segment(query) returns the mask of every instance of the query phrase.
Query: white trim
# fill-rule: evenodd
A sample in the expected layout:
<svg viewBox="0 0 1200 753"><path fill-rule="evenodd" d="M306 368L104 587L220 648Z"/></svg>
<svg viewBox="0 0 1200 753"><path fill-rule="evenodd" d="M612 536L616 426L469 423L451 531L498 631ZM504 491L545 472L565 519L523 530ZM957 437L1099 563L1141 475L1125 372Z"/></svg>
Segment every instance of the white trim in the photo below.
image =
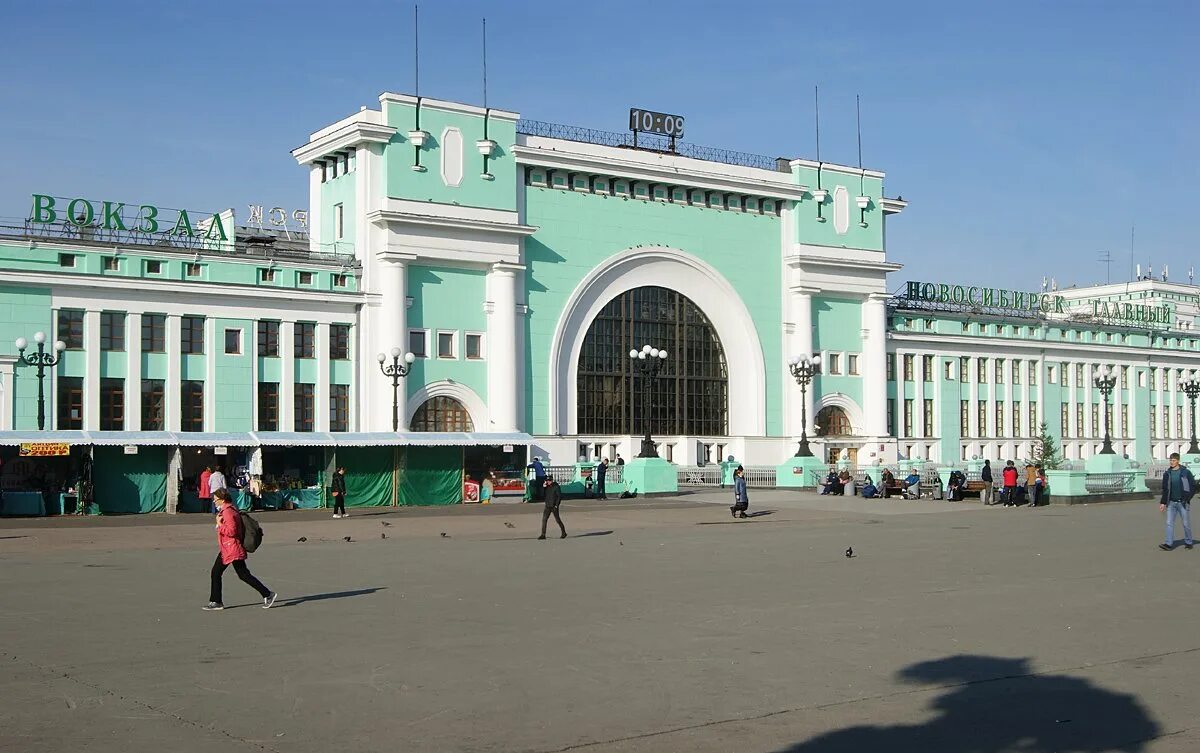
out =
<svg viewBox="0 0 1200 753"><path fill-rule="evenodd" d="M844 393L837 392L823 394L814 407L814 424L816 420L815 415L827 407L838 407L842 409L851 423L852 436L865 436L865 419L863 411L856 401ZM897 405L899 422L903 426L903 404ZM916 413L916 402L914 399L914 407L913 428L916 429L917 418Z"/></svg>
<svg viewBox="0 0 1200 753"><path fill-rule="evenodd" d="M462 352L463 360L475 362L487 361L487 342L486 333L482 331L467 330L463 332L463 350ZM467 340L472 337L479 337L480 346L479 347L479 356L473 358L468 355Z"/></svg>
<svg viewBox="0 0 1200 753"><path fill-rule="evenodd" d="M431 330L427 328L408 328L408 336L403 347L406 352L414 352L415 358L430 359L432 351L430 339ZM411 337L413 333L422 333L424 338L424 354L417 354L412 350L411 343Z"/></svg>
<svg viewBox="0 0 1200 753"><path fill-rule="evenodd" d="M453 126L446 126L440 134L440 173L444 184L448 187L458 187L462 182L465 172L466 155L464 154L465 142L461 130ZM452 135L457 142L457 149L451 147L449 141ZM457 165L453 162L457 157Z"/></svg>
<svg viewBox="0 0 1200 753"><path fill-rule="evenodd" d="M885 172L870 169L866 169L834 163L821 162L799 158L789 161L789 167L806 167L814 169L819 169L823 172L827 171L840 173L848 175L869 177L882 179L886 176Z"/></svg>
<svg viewBox="0 0 1200 753"><path fill-rule="evenodd" d="M486 115L491 119L514 122L521 117L518 113L510 111L491 108L487 109L467 104L422 97L418 98L412 95L390 92L384 92L379 95L379 100L381 104L391 103L415 105L419 102L421 108L444 112L475 115L480 116Z"/></svg>
<svg viewBox="0 0 1200 753"><path fill-rule="evenodd" d="M459 353L458 330L444 329L437 329L435 335L435 356L437 360L459 360ZM451 355L445 357L441 353L440 343L442 335L449 335L451 339Z"/></svg>
<svg viewBox="0 0 1200 753"><path fill-rule="evenodd" d="M838 235L843 235L848 231L850 222L850 197L849 192L844 185L837 185L832 194L833 198L833 224L835 231Z"/></svg>
<svg viewBox="0 0 1200 753"><path fill-rule="evenodd" d="M245 327L236 327L222 326L222 349L221 353L224 355L246 355L245 350ZM238 334L238 351L234 353L230 353L227 349L227 333L235 330Z"/></svg>
<svg viewBox="0 0 1200 753"><path fill-rule="evenodd" d="M450 397L461 403L470 416L476 432L487 431L491 423L486 402L470 388L458 382L447 379L425 384L409 397L405 407L406 417L405 425L410 426L416 410L428 400L434 397Z"/></svg>
<svg viewBox="0 0 1200 753"><path fill-rule="evenodd" d="M314 133L310 137L309 142L292 150L291 155L300 165L311 164L324 159L331 153L355 147L364 143L388 143L398 131L395 127L364 121L358 116L352 116L346 120Z"/></svg>
<svg viewBox="0 0 1200 753"><path fill-rule="evenodd" d="M577 398L576 384L580 349L589 327L601 308L620 293L647 285L666 286L686 296L699 306L712 324L722 345L728 369L729 435L765 436L766 408L765 366L762 348L754 322L737 291L713 268L705 262L681 250L661 246L625 250L600 263L577 286L565 304L557 322L550 349L549 424L551 433L576 434Z"/></svg>

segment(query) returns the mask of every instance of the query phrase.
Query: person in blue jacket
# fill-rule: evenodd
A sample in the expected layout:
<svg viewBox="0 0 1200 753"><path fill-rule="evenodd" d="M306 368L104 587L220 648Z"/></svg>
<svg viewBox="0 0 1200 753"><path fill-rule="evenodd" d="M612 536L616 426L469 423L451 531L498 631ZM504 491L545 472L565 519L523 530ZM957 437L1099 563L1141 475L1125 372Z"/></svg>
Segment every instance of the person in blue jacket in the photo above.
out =
<svg viewBox="0 0 1200 753"><path fill-rule="evenodd" d="M540 456L534 456L533 460L527 467L527 471L532 471L533 478L526 483L531 492L531 501L543 501L545 494L544 484L546 479L546 472L541 460Z"/></svg>
<svg viewBox="0 0 1200 753"><path fill-rule="evenodd" d="M748 518L746 511L748 508L748 498L747 485L744 468L739 465L735 471L734 476L734 487L735 503L730 509L734 518Z"/></svg>
<svg viewBox="0 0 1200 753"><path fill-rule="evenodd" d="M1158 547L1165 551L1171 551L1174 547L1174 518L1180 517L1184 530L1184 546L1189 550L1193 548L1193 540L1190 522L1190 502L1195 492L1195 478L1189 469L1181 465L1179 453L1172 453L1169 458L1170 467L1164 472L1160 505L1160 512L1166 512L1166 521L1165 542Z"/></svg>

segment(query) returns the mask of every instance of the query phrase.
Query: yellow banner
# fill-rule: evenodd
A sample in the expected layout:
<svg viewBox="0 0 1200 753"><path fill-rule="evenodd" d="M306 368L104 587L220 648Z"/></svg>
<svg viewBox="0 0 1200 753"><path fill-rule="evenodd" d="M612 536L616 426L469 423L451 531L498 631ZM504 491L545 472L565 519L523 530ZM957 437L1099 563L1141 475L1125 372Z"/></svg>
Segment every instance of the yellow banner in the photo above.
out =
<svg viewBox="0 0 1200 753"><path fill-rule="evenodd" d="M21 443L18 454L22 457L35 457L66 456L70 454L70 447L68 443L54 442L36 442L32 443Z"/></svg>

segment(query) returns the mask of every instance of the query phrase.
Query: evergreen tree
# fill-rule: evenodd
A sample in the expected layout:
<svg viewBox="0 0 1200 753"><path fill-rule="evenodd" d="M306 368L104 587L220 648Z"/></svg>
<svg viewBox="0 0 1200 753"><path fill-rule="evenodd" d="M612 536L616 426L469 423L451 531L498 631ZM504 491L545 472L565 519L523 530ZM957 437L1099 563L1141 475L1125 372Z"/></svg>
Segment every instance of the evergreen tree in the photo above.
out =
<svg viewBox="0 0 1200 753"><path fill-rule="evenodd" d="M1033 441L1033 450L1032 457L1024 461L1028 465L1041 466L1046 470L1054 470L1059 469L1065 464L1057 439L1049 432L1047 422L1042 422Z"/></svg>

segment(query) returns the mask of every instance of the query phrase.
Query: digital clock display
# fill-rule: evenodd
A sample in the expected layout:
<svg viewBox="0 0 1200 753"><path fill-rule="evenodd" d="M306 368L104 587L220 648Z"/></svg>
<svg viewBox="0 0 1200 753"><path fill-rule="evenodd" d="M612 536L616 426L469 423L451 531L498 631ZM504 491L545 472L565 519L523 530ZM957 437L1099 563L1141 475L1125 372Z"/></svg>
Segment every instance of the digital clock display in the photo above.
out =
<svg viewBox="0 0 1200 753"><path fill-rule="evenodd" d="M655 133L679 139L684 133L684 117L635 108L630 109L630 130L637 132L644 132Z"/></svg>

